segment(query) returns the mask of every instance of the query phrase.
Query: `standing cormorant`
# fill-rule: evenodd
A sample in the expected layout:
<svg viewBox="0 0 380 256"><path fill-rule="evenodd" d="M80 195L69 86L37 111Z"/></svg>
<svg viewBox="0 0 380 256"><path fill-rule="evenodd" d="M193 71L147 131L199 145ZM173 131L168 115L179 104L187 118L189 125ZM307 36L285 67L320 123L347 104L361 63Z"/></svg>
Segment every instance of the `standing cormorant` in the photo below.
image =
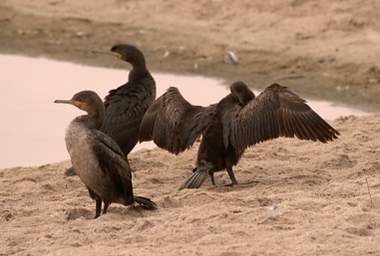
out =
<svg viewBox="0 0 380 256"><path fill-rule="evenodd" d="M128 82L115 89L111 90L105 98L105 116L103 124L99 129L113 138L122 150L126 157L138 142L138 135L140 124L145 112L154 100L156 95L156 88L154 80L146 66L144 55L139 49L134 46L126 44L116 44L110 50L111 54L122 60L132 64L132 69L129 73ZM65 175L69 176L76 175L73 167L66 170ZM107 53L101 52L93 51L96 53Z"/></svg>
<svg viewBox="0 0 380 256"><path fill-rule="evenodd" d="M71 100L56 100L55 103L64 103L73 105L87 112L87 115L83 115L75 118L67 128L65 138L67 149L69 153L74 170L88 189L90 197L96 200L96 213L95 218L99 217L101 213L102 202L104 203L103 214L105 214L110 203L117 203L125 205L131 205L136 202L146 209L155 209L156 205L150 199L133 195L131 171L128 162L119 146L107 135L97 129L101 126L104 120L104 104L98 95L92 91L81 91L73 96Z"/></svg>
<svg viewBox="0 0 380 256"><path fill-rule="evenodd" d="M155 101L148 110L145 115L140 128L140 141L154 140L156 144L172 153L177 154L191 147L197 137L202 135L202 140L199 149L195 168L192 175L182 184L181 188L199 188L209 174L213 185L215 186L214 173L226 169L231 181L231 185L237 184L232 167L236 165L247 147L272 139L280 137L296 137L303 140L319 141L325 143L336 138L340 134L307 105L305 101L287 88L277 84L273 84L267 87L257 98L245 83L239 81L232 84L230 88L231 93L216 104L208 107L193 106L183 98L177 89L172 87Z"/></svg>
<svg viewBox="0 0 380 256"><path fill-rule="evenodd" d="M125 84L109 92L105 99L105 118L101 130L113 138L118 144L126 156L134 147L138 141L139 128L143 117L148 108L154 100L156 95L156 88L154 80L146 66L145 59L143 53L134 46L126 44L118 44L111 47L111 52L117 56L122 60L128 62L132 65L132 69L129 73L128 82Z"/></svg>

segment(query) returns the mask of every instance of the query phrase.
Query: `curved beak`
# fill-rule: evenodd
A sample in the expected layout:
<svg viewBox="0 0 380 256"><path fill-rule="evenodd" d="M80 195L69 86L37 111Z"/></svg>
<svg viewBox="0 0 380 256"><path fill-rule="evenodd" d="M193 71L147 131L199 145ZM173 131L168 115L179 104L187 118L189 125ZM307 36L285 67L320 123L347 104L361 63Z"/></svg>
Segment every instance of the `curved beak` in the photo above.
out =
<svg viewBox="0 0 380 256"><path fill-rule="evenodd" d="M70 100L55 100L54 103L60 103L67 104L76 105L75 102L76 101Z"/></svg>
<svg viewBox="0 0 380 256"><path fill-rule="evenodd" d="M91 53L95 54L99 54L113 56L119 59L121 59L122 55L120 53L114 52L102 51L92 50Z"/></svg>
<svg viewBox="0 0 380 256"><path fill-rule="evenodd" d="M80 101L74 100L55 100L54 103L57 103L68 104L76 106L78 108L86 111L87 107L86 108L86 103Z"/></svg>
<svg viewBox="0 0 380 256"><path fill-rule="evenodd" d="M112 52L112 55L117 58L120 59L122 59L122 55L121 54L116 52Z"/></svg>

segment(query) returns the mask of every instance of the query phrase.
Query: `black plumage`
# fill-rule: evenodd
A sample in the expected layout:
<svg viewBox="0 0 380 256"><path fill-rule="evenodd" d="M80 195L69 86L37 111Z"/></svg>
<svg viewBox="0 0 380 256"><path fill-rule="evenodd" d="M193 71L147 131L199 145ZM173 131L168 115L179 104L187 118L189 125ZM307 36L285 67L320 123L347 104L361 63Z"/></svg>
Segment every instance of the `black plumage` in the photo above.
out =
<svg viewBox="0 0 380 256"><path fill-rule="evenodd" d="M129 73L128 82L125 84L113 90L105 97L105 118L101 130L113 138L118 144L126 156L134 147L138 141L138 134L141 121L146 111L154 100L156 95L156 88L154 80L146 66L145 59L143 53L134 46L125 44L120 44L112 47L111 51L122 60L128 62L132 65L132 69Z"/></svg>
<svg viewBox="0 0 380 256"><path fill-rule="evenodd" d="M160 147L174 154L178 154L191 147L195 141L207 127L215 112L215 106L204 107L192 105L183 98L178 89L174 87L170 87L167 92L158 98L149 108L143 118L140 129L140 141L148 141L152 140Z"/></svg>
<svg viewBox="0 0 380 256"><path fill-rule="evenodd" d="M141 121L146 111L154 100L156 95L156 88L154 80L146 66L144 54L139 49L134 46L126 44L116 44L111 49L111 53L118 58L131 64L132 68L129 74L127 83L115 89L111 90L105 98L105 116L101 126L96 128L112 137L122 150L126 157L138 142L138 134ZM71 167L65 171L65 176L71 176L75 175L75 170Z"/></svg>
<svg viewBox="0 0 380 256"><path fill-rule="evenodd" d="M97 130L104 120L104 106L102 101L96 93L91 91L83 91L74 95L71 100L56 100L55 103L64 103L71 104L87 112L88 114L75 118L70 124L66 131L65 141L75 171L88 189L90 195L96 202L96 213L95 218L100 217L102 202L104 203L103 214L107 212L108 207L112 202L130 206L136 202L146 209L155 209L156 205L149 198L134 196L132 182L131 170L123 152L113 139L101 131Z"/></svg>
<svg viewBox="0 0 380 256"><path fill-rule="evenodd" d="M196 137L202 135L202 140L198 152L196 167L192 176L185 181L181 188L199 188L209 174L212 182L215 186L213 173L226 169L232 184L237 184L232 167L236 165L247 147L272 139L280 137L295 137L305 140L319 141L324 143L336 139L339 133L325 121L305 103L305 101L287 88L277 84L267 87L257 98L244 82L234 82L230 88L232 92L215 105L205 108L194 106L184 100L177 90L170 88L166 93L156 100L148 110L140 129L140 140L147 140L153 139L158 146L176 154L186 149L192 145ZM173 147L173 142L180 142L181 147ZM197 115L189 114L189 110L194 111L198 108Z"/></svg>

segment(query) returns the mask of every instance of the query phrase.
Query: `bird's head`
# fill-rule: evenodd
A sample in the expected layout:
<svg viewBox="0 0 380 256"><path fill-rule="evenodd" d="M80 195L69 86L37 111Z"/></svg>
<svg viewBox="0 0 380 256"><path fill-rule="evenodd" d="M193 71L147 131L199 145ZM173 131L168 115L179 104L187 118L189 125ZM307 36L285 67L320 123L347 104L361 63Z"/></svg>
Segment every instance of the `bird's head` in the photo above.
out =
<svg viewBox="0 0 380 256"><path fill-rule="evenodd" d="M126 44L116 44L110 49L113 54L114 55L118 58L124 61L128 62L132 64L145 63L145 59L143 53L136 47L132 45Z"/></svg>
<svg viewBox="0 0 380 256"><path fill-rule="evenodd" d="M54 103L59 103L70 104L75 106L80 109L85 111L89 114L91 115L92 114L97 113L102 110L103 110L104 113L104 105L101 99L95 92L88 90L84 91L82 91L77 93L69 100L55 100Z"/></svg>
<svg viewBox="0 0 380 256"><path fill-rule="evenodd" d="M238 82L234 82L230 87L230 90L233 95L237 98L242 105L248 104L247 103L251 100L255 98L255 97L254 93L251 91L245 83L241 81L236 81Z"/></svg>

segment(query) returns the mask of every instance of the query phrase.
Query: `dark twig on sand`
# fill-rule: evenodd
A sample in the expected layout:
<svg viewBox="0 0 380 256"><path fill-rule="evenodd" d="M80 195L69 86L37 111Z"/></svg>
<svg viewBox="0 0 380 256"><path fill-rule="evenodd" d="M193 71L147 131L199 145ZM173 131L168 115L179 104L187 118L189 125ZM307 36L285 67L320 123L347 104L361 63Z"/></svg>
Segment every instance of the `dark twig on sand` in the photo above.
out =
<svg viewBox="0 0 380 256"><path fill-rule="evenodd" d="M373 202L369 187L368 179L366 177L366 180L368 192L370 198L371 204L371 208L374 208Z"/></svg>

